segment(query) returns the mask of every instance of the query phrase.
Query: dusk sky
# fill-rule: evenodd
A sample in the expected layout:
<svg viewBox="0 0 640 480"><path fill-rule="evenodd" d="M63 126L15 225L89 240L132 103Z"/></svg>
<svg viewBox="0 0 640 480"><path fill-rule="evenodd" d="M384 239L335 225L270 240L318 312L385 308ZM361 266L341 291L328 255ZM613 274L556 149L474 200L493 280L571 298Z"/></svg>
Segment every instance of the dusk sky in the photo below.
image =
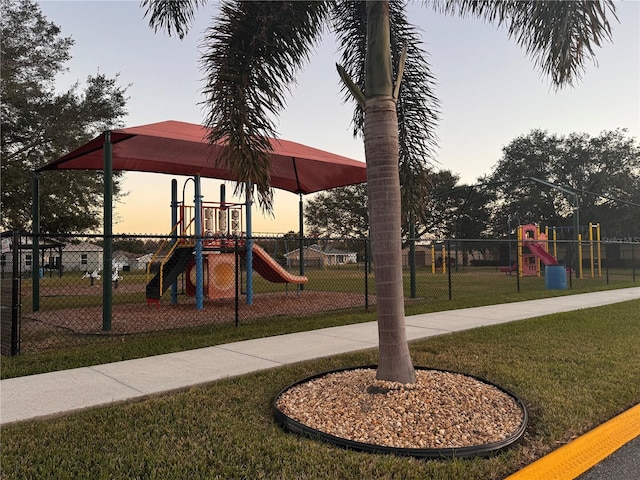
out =
<svg viewBox="0 0 640 480"><path fill-rule="evenodd" d="M463 183L474 183L477 178L490 172L501 157L502 149L514 139L537 128L558 134L585 133L595 136L604 131L625 128L631 136L638 137L640 130L640 1L616 2L619 23L613 19L613 41L596 50L597 65L589 63L582 78L575 86L556 91L547 78L541 76L524 50L502 30L473 18L446 17L419 3L409 5L409 19L422 29L423 46L438 83L436 93L441 102L442 117L437 132L439 145L435 152L434 167L459 174ZM75 41L67 72L58 79L58 89L64 89L99 72L111 77L119 74L119 85L129 85L126 125L133 126L169 120L201 123L205 120L200 104L203 100L199 49L204 31L217 13L219 2L212 2L198 12L191 31L182 41L150 28L138 1L44 1L39 2L44 15ZM328 34L300 75L278 124L279 137L364 161L363 140L353 138L351 125L352 105L343 103L335 64L339 57L332 35ZM173 176L147 173L127 173L124 188L131 193L116 208L117 224L113 226L116 233L167 233L170 229L170 182ZM254 233L280 233L297 229L298 196L277 190L274 219L254 213ZM203 188L204 201L218 201L219 182L204 181ZM179 186L187 177L178 177Z"/></svg>

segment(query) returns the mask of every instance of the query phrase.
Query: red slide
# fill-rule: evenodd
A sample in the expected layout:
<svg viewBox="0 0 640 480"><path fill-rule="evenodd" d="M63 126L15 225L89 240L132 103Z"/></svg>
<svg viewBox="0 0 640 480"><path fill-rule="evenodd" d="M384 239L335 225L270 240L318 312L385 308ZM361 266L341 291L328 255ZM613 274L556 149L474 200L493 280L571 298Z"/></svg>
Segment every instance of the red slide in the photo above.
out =
<svg viewBox="0 0 640 480"><path fill-rule="evenodd" d="M303 284L308 282L307 277L294 275L290 273L279 264L262 248L254 243L252 247L252 265L255 271L268 281L275 283L286 283Z"/></svg>
<svg viewBox="0 0 640 480"><path fill-rule="evenodd" d="M540 259L545 266L555 265L559 265L557 259L547 252L540 244L533 242L529 241L525 241L524 244L530 251L534 255Z"/></svg>

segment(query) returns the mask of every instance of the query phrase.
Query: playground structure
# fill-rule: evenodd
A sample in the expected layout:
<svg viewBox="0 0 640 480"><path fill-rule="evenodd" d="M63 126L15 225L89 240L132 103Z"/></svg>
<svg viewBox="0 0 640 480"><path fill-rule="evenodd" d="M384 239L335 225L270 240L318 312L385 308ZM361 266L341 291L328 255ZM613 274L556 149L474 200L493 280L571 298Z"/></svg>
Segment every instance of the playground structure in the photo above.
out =
<svg viewBox="0 0 640 480"><path fill-rule="evenodd" d="M541 263L547 266L557 266L559 263L556 257L548 252L547 234L540 232L538 226L534 224L527 224L518 227L518 263L519 275L524 277L531 276L541 276Z"/></svg>
<svg viewBox="0 0 640 480"><path fill-rule="evenodd" d="M555 243L554 244L554 256L548 250L548 234L540 232L538 226L534 224L528 224L518 226L518 240L517 249L518 261L510 266L501 268L501 271L509 273L517 269L519 277L541 276L541 262L545 267L545 280L546 288L551 290L555 289L559 290L563 290L567 288L567 270L565 266L560 264L556 256Z"/></svg>
<svg viewBox="0 0 640 480"><path fill-rule="evenodd" d="M200 310L203 298L214 299L234 298L238 295L239 279L240 274L238 260L243 257L251 268L247 268L248 291L252 288L249 278L253 269L269 282L300 285L305 284L308 279L304 276L292 274L285 269L262 248L246 238L243 229L243 209L246 204L225 202L225 185L221 185L220 202L198 202L193 206L186 205L183 198L181 202L177 202L174 182L172 208L172 218L176 219L171 232L171 241L165 241L156 252L147 266L146 300L148 305L153 304L159 307L161 296L171 287L171 303L177 303L177 279L181 274L185 274L186 294L196 298Z"/></svg>
<svg viewBox="0 0 640 480"><path fill-rule="evenodd" d="M545 266L545 277L549 276L549 271L553 271L555 267L561 266L569 271L570 267L564 267L558 259L558 239L557 234L560 229L555 227L546 227L543 233L536 224L528 224L518 226L518 237L517 262L501 268L501 272L510 273L517 270L520 277L541 276L542 272L541 264ZM600 224L588 223L588 242L590 274L591 278L602 277L601 257L601 245ZM577 278L584 278L583 256L585 245L583 244L582 233L578 231L576 244L577 248Z"/></svg>

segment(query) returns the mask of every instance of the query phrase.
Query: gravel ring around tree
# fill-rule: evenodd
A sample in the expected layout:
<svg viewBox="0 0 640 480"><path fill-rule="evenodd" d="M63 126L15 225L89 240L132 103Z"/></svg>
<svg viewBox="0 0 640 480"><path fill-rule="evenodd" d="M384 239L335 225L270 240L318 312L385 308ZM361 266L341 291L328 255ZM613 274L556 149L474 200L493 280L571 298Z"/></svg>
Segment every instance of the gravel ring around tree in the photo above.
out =
<svg viewBox="0 0 640 480"><path fill-rule="evenodd" d="M323 373L298 382L282 390L275 398L273 405L275 419L285 430L309 437L321 439L339 446L361 451L429 458L485 456L514 444L524 435L528 419L527 411L522 401L512 393L477 377L453 372L416 367L417 383L406 385L375 380L376 367L363 367Z"/></svg>

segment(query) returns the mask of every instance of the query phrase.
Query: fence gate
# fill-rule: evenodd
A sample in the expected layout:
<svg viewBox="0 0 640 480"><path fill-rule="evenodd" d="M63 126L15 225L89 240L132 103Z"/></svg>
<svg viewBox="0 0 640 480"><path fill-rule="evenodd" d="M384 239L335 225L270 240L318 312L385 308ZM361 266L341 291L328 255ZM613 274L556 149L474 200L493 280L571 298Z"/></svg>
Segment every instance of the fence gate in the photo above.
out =
<svg viewBox="0 0 640 480"><path fill-rule="evenodd" d="M0 354L6 356L14 356L19 354L20 348L20 315L21 293L21 263L20 259L21 237L18 231L13 231L11 237L3 235L2 242L1 278L0 319Z"/></svg>

